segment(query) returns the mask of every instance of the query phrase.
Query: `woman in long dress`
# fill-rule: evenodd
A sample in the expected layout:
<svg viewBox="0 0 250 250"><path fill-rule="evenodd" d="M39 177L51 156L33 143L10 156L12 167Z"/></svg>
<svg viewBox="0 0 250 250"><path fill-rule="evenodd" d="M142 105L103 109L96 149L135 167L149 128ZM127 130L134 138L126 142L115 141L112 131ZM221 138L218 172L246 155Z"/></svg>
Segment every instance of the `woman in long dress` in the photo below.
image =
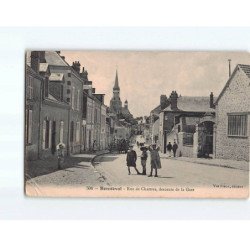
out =
<svg viewBox="0 0 250 250"><path fill-rule="evenodd" d="M149 148L151 159L151 171L149 176L147 177L152 177L153 171L154 169L155 171L155 177L158 177L158 173L157 170L161 168L161 163L159 153L157 147L156 149L156 144L153 144L151 148L150 146Z"/></svg>

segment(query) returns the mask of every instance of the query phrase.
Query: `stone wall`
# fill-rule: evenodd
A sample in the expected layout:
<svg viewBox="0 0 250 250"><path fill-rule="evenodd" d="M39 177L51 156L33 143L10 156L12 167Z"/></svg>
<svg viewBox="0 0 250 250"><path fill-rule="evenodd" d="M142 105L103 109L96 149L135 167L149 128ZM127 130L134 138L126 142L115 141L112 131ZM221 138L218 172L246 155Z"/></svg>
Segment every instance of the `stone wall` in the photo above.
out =
<svg viewBox="0 0 250 250"><path fill-rule="evenodd" d="M238 160L244 160L249 161L249 149L250 127L250 80L242 70L238 69L224 93L216 106L216 114L215 153L215 157L218 158ZM229 137L227 133L228 129L228 113L248 113L248 137Z"/></svg>

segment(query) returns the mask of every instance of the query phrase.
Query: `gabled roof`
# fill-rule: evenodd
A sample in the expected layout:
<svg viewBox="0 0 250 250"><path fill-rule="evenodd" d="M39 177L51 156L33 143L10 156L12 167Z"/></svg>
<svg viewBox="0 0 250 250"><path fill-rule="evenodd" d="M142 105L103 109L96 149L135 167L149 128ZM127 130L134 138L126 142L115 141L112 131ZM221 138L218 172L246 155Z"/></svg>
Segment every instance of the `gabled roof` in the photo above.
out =
<svg viewBox="0 0 250 250"><path fill-rule="evenodd" d="M182 97L178 97L177 102L178 111L193 112L213 112L216 111L212 108L210 108L210 97L202 96L180 96ZM171 110L171 105L168 106L168 107L163 110L166 111L174 111L176 110Z"/></svg>
<svg viewBox="0 0 250 250"><path fill-rule="evenodd" d="M150 113L159 114L161 110L161 105L159 105L152 110L151 111Z"/></svg>
<svg viewBox="0 0 250 250"><path fill-rule="evenodd" d="M238 69L240 69L246 74L249 79L250 77L250 65L240 64L238 64L235 68L233 72L228 80L225 85L218 97L215 103L215 105L217 105L220 99L231 82L231 81L234 77L234 76Z"/></svg>
<svg viewBox="0 0 250 250"><path fill-rule="evenodd" d="M69 66L61 57L57 52L53 51L45 51L45 57L46 61L49 65L60 66Z"/></svg>
<svg viewBox="0 0 250 250"><path fill-rule="evenodd" d="M237 65L243 70L246 75L250 78L250 65L240 64Z"/></svg>
<svg viewBox="0 0 250 250"><path fill-rule="evenodd" d="M64 74L62 73L51 73L49 77L49 81L63 81Z"/></svg>

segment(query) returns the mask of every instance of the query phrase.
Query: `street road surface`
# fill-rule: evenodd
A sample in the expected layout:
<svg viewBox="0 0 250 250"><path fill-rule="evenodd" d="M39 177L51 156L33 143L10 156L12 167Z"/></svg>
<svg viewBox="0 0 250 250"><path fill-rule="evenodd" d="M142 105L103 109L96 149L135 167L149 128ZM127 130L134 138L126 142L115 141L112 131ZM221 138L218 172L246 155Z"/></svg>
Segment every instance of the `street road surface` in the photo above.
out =
<svg viewBox="0 0 250 250"><path fill-rule="evenodd" d="M135 170L131 167L131 175L128 175L128 171L126 165L126 154L107 154L96 158L95 163L96 169L101 172L106 179L107 183L112 186L124 186L122 185L131 186L170 186L207 187L214 187L214 185L229 186L248 186L248 172L236 169L227 168L181 161L177 159L161 159L162 169L158 170L158 177L150 177L136 174ZM147 161L147 176L150 172L150 156ZM142 171L140 160L138 156L137 163L137 167L139 171ZM140 157L141 152L135 145L134 148Z"/></svg>

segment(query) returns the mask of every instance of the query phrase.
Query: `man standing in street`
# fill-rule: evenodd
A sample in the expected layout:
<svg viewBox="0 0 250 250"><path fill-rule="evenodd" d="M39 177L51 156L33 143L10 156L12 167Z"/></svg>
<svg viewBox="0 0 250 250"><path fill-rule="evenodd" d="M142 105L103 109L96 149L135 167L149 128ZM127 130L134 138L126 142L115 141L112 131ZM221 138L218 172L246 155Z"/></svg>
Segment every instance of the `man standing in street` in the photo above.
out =
<svg viewBox="0 0 250 250"><path fill-rule="evenodd" d="M170 141L167 146L167 149L169 157L171 157L172 145Z"/></svg>
<svg viewBox="0 0 250 250"><path fill-rule="evenodd" d="M128 170L128 174L130 175L131 173L130 171L130 167L132 167L136 170L137 174L140 174L137 168L136 167L137 154L136 153L133 149L133 145L131 145L130 144L129 149L127 153L127 158L126 158Z"/></svg>
<svg viewBox="0 0 250 250"><path fill-rule="evenodd" d="M175 158L176 156L176 152L178 148L178 146L175 140L174 139L174 143L172 149L173 147L173 152Z"/></svg>

